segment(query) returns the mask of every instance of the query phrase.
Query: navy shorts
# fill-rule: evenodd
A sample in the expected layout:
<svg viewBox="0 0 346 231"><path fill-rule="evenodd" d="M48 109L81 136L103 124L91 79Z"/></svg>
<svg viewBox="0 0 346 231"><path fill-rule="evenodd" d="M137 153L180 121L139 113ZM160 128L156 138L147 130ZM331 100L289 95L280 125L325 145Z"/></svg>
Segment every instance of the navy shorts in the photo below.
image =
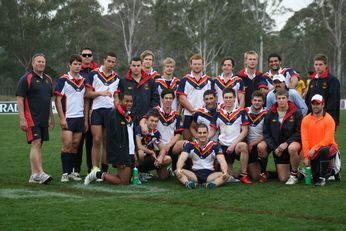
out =
<svg viewBox="0 0 346 231"><path fill-rule="evenodd" d="M84 117L80 117L78 118L68 118L66 119L68 127L68 129L67 130L72 132L75 133L80 133L84 132Z"/></svg>
<svg viewBox="0 0 346 231"><path fill-rule="evenodd" d="M184 119L183 126L184 129L189 129L192 122L193 121L193 117L188 115L184 115Z"/></svg>
<svg viewBox="0 0 346 231"><path fill-rule="evenodd" d="M202 184L207 182L207 179L209 175L215 172L215 171L207 169L203 169L199 170L193 170L193 171L197 178L199 184Z"/></svg>
<svg viewBox="0 0 346 231"><path fill-rule="evenodd" d="M251 152L249 154L248 164L252 163L257 162L259 161L258 154L257 145L254 145L252 148Z"/></svg>
<svg viewBox="0 0 346 231"><path fill-rule="evenodd" d="M142 172L148 172L155 169L158 169L154 164L155 161L154 160L151 156L152 155L148 155L144 156L144 159L142 163L140 163L139 167L139 171Z"/></svg>
<svg viewBox="0 0 346 231"><path fill-rule="evenodd" d="M133 155L128 155L128 158L127 161L123 164L127 167L134 168L135 166L135 156ZM113 164L112 167L114 168L118 168L116 167L118 166Z"/></svg>
<svg viewBox="0 0 346 231"><path fill-rule="evenodd" d="M28 128L26 132L27 138L27 143L30 144L31 144L32 141L36 139L41 139L41 141L47 141L49 140L49 136L48 127L31 127L33 128Z"/></svg>
<svg viewBox="0 0 346 231"><path fill-rule="evenodd" d="M221 148L223 153L225 157L226 162L229 163L234 163L235 159L240 160L240 155L236 154L235 151L231 153L227 153L226 151L228 147L228 146L221 145Z"/></svg>
<svg viewBox="0 0 346 231"><path fill-rule="evenodd" d="M100 108L92 111L91 118L91 125L102 125L104 128L105 124L105 121L111 109L112 108Z"/></svg>
<svg viewBox="0 0 346 231"><path fill-rule="evenodd" d="M287 150L286 148L280 157L276 156L276 154L274 152L273 150L273 155L275 164L290 164L290 157L288 152L288 148Z"/></svg>

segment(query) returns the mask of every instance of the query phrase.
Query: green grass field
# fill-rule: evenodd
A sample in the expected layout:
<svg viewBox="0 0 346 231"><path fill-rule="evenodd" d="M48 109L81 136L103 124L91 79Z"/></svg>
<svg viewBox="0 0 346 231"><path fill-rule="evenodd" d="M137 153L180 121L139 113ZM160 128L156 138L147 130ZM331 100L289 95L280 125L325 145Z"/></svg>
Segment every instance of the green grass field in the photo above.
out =
<svg viewBox="0 0 346 231"><path fill-rule="evenodd" d="M202 187L191 191L187 190L173 178L165 182L160 182L154 178L144 185L136 186L114 186L104 183L95 183L85 187L82 183L60 183L61 172L59 126L50 135L50 141L43 145L43 157L44 169L55 178L50 185L27 184L30 175L29 154L30 146L25 143L25 135L19 128L19 120L18 115L0 115L1 134L0 153L1 172L0 179L0 230L346 230L346 184L345 178L340 182L330 182L324 187L307 186L302 182L291 187L275 181L271 181L265 184L254 183L254 185L232 184L209 191ZM337 138L342 154L346 153L346 111L341 111L342 120L337 132ZM84 158L82 174L86 174ZM346 160L343 154L342 159L345 164ZM273 163L269 167L273 170Z"/></svg>

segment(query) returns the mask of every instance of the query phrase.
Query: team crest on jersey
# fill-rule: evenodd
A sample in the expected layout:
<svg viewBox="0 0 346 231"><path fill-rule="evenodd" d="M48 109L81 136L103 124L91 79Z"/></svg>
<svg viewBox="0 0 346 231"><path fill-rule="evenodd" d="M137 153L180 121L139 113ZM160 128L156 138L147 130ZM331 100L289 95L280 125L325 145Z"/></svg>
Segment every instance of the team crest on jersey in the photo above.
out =
<svg viewBox="0 0 346 231"><path fill-rule="evenodd" d="M278 121L275 119L272 120L273 124L274 123Z"/></svg>
<svg viewBox="0 0 346 231"><path fill-rule="evenodd" d="M289 120L291 122L295 121L294 120L294 119L293 115L292 115Z"/></svg>
<svg viewBox="0 0 346 231"><path fill-rule="evenodd" d="M324 82L322 88L325 89L327 88L327 82Z"/></svg>
<svg viewBox="0 0 346 231"><path fill-rule="evenodd" d="M128 88L128 90L132 90L133 89L130 85Z"/></svg>
<svg viewBox="0 0 346 231"><path fill-rule="evenodd" d="M126 123L123 121L121 121L121 125L125 125Z"/></svg>
<svg viewBox="0 0 346 231"><path fill-rule="evenodd" d="M145 90L149 90L149 84L147 83L146 82L143 86L143 87Z"/></svg>

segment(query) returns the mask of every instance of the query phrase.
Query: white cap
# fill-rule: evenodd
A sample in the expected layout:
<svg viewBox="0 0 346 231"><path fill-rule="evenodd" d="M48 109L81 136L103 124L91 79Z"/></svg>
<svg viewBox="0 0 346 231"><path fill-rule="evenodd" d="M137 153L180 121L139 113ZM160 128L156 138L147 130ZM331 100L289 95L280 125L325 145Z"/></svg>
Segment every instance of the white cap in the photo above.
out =
<svg viewBox="0 0 346 231"><path fill-rule="evenodd" d="M324 99L323 99L322 95L316 94L311 98L311 102L315 101L319 103L324 103Z"/></svg>
<svg viewBox="0 0 346 231"><path fill-rule="evenodd" d="M279 75L274 75L273 77L273 81L277 80L281 82L285 82L285 77L281 74L277 74Z"/></svg>

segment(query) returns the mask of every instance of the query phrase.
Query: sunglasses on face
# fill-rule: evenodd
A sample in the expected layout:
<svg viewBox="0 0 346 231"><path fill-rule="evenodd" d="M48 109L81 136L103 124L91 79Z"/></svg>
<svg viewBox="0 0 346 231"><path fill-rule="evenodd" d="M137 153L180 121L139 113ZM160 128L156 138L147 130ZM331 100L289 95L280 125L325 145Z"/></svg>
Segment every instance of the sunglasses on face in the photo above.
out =
<svg viewBox="0 0 346 231"><path fill-rule="evenodd" d="M83 57L92 57L94 55L92 54L82 54Z"/></svg>

